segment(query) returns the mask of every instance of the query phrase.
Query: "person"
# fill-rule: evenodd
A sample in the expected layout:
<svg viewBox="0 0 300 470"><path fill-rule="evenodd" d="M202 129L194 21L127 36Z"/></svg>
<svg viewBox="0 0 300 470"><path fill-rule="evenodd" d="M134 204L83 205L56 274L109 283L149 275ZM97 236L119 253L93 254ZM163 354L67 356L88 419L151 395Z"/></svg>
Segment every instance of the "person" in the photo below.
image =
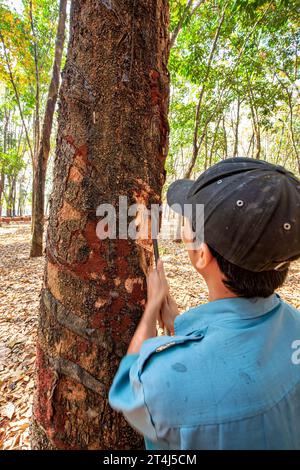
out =
<svg viewBox="0 0 300 470"><path fill-rule="evenodd" d="M148 278L148 297L146 307L126 354L120 364L109 393L109 403L114 409L122 412L129 423L145 437L146 448L150 450L245 449L300 449L300 312L286 302L275 292L285 281L291 262L300 256L300 181L281 166L246 158L232 158L218 163L203 173L196 181L178 180L171 185L167 194L168 205L176 208L191 205L190 228L183 236L192 265L205 280L209 293L209 302L191 309L179 316L175 301L171 298L161 259ZM198 224L194 209L197 204L204 205L204 225ZM157 320L168 329L168 336L157 336L156 328Z"/></svg>

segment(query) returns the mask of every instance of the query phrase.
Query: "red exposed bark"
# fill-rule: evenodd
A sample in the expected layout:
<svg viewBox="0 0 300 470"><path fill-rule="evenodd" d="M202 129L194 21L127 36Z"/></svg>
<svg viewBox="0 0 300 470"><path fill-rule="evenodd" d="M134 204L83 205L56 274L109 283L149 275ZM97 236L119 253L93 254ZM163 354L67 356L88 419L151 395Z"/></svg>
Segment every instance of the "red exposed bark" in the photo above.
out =
<svg viewBox="0 0 300 470"><path fill-rule="evenodd" d="M116 247L117 252L117 256L128 256L130 253L132 248L129 241L125 239L119 239L121 240L117 240Z"/></svg>
<svg viewBox="0 0 300 470"><path fill-rule="evenodd" d="M160 98L161 96L159 88L159 73L155 70L151 70L150 73L151 92L151 96L152 104L155 105L159 104Z"/></svg>
<svg viewBox="0 0 300 470"><path fill-rule="evenodd" d="M67 142L68 143L73 146L74 146L75 141L74 137L70 135L66 135L65 138L65 139Z"/></svg>
<svg viewBox="0 0 300 470"><path fill-rule="evenodd" d="M128 315L124 314L122 317L122 323L116 320L112 320L111 322L112 328L112 334L114 341L120 341L122 338L125 332L131 327L132 323L131 317Z"/></svg>
<svg viewBox="0 0 300 470"><path fill-rule="evenodd" d="M141 302L141 301L145 300L144 294L144 290L141 284L139 283L135 283L133 284L132 295L132 299L137 302Z"/></svg>
<svg viewBox="0 0 300 470"><path fill-rule="evenodd" d="M44 353L39 344L38 343L36 351L36 357L37 379L36 383L37 395L38 399L35 405L35 410L34 410L36 418L46 431L52 432L53 422L52 423L53 413L53 406L52 397L57 381L57 375L50 369L48 364Z"/></svg>
<svg viewBox="0 0 300 470"><path fill-rule="evenodd" d="M92 328L96 328L99 330L105 330L105 318L103 313L96 313L93 317L91 324Z"/></svg>
<svg viewBox="0 0 300 470"><path fill-rule="evenodd" d="M123 279L130 275L130 268L128 262L125 258L121 257L117 259L117 275L121 278Z"/></svg>

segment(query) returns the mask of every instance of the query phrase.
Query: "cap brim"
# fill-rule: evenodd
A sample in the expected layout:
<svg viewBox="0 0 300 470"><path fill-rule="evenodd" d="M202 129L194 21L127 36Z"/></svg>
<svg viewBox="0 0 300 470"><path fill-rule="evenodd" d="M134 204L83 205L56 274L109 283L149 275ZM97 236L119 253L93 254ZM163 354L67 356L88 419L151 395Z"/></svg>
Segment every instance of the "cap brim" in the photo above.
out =
<svg viewBox="0 0 300 470"><path fill-rule="evenodd" d="M183 214L184 206L186 204L188 204L188 194L194 183L194 181L187 179L179 179L171 184L168 189L166 197L167 197L167 202L171 209L178 213Z"/></svg>

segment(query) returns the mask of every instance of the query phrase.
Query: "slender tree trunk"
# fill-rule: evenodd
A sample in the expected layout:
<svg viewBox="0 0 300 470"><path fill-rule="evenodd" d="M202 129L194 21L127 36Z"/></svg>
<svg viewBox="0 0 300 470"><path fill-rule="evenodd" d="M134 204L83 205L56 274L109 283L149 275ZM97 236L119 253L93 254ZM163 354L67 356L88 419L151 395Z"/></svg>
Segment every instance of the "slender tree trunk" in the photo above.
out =
<svg viewBox="0 0 300 470"><path fill-rule="evenodd" d="M237 111L235 127L235 136L233 153L233 157L237 157L238 155L239 137L239 133L240 115L240 111L241 101L240 97L238 97L237 104Z"/></svg>
<svg viewBox="0 0 300 470"><path fill-rule="evenodd" d="M8 185L8 189L6 201L6 214L8 217L12 217L12 194L13 190L12 183L12 178L9 176L7 179Z"/></svg>
<svg viewBox="0 0 300 470"><path fill-rule="evenodd" d="M207 132L206 132L204 140L204 150L205 154L204 165L204 170L208 169L207 168L208 162L208 136Z"/></svg>
<svg viewBox="0 0 300 470"><path fill-rule="evenodd" d="M50 82L41 138L38 152L35 158L33 185L32 223L32 236L30 256L33 257L42 256L43 250L44 216L45 185L47 165L50 149L50 142L53 119L57 98L59 88L61 63L63 51L65 34L66 12L67 0L60 0L59 17L57 32L54 61L51 82Z"/></svg>
<svg viewBox="0 0 300 470"><path fill-rule="evenodd" d="M5 105L4 109L4 113L5 119L3 129L3 151L5 155L7 151L7 133L9 122L9 118L10 114ZM2 170L0 180L0 218L2 214L2 209L4 196L5 178L5 174Z"/></svg>
<svg viewBox="0 0 300 470"><path fill-rule="evenodd" d="M255 159L260 159L261 153L261 134L260 125L258 121L257 120L255 135L256 133L256 148L254 156Z"/></svg>
<svg viewBox="0 0 300 470"><path fill-rule="evenodd" d="M275 164L278 164L280 159L280 155L282 147L283 139L284 135L284 131L285 127L284 128L284 123L283 121L280 137L280 141L278 147L277 155L276 157Z"/></svg>
<svg viewBox="0 0 300 470"><path fill-rule="evenodd" d="M146 286L144 274L152 257L132 239L100 240L96 233L97 222L96 209L102 203L109 203L118 208L119 195L128 196L128 204L139 202L147 205L160 202L162 185L165 179L164 164L168 149L168 127L169 77L167 69L169 42L168 28L169 22L168 0L159 0L149 2L78 0L72 3L70 44L60 95L57 145L46 248L47 260L44 283L41 298L37 351L37 377L32 430L32 445L34 449L125 449L142 447L141 439L119 414L109 408L107 394L121 357L126 353L126 349L145 304Z"/></svg>
<svg viewBox="0 0 300 470"><path fill-rule="evenodd" d="M12 187L11 200L12 212L12 216L15 217L16 215L16 177L13 177L12 182Z"/></svg>
<svg viewBox="0 0 300 470"><path fill-rule="evenodd" d="M256 115L254 107L252 103L252 101L250 105L252 119L253 127L253 149L252 158L258 159L260 158L261 148L261 142L260 127L258 122L256 118Z"/></svg>
<svg viewBox="0 0 300 470"><path fill-rule="evenodd" d="M250 83L250 81L248 81L249 87L249 102L251 113L253 125L253 129L255 140L255 151L253 155L253 158L258 159L260 159L261 151L261 139L260 124L258 115L257 110L255 107L254 101L254 97L252 89ZM254 146L254 141L253 144Z"/></svg>
<svg viewBox="0 0 300 470"><path fill-rule="evenodd" d="M246 157L249 157L251 150L252 145L253 147L254 136L254 132L253 132L250 139L248 149L246 155Z"/></svg>
<svg viewBox="0 0 300 470"><path fill-rule="evenodd" d="M32 46L34 54L35 76L35 109L34 130L33 128L34 134L34 139L33 137L34 145L34 155L36 155L39 143L40 137L40 78L38 50L38 40L35 29L33 14L33 9L32 0L29 0L29 15L33 40Z"/></svg>
<svg viewBox="0 0 300 470"><path fill-rule="evenodd" d="M228 156L228 143L226 127L225 118L223 115L222 122L223 135L224 141L224 154L223 159L226 159Z"/></svg>
<svg viewBox="0 0 300 470"><path fill-rule="evenodd" d="M17 214L18 216L22 216L22 190L23 190L22 186L22 182L20 182L19 187L18 197Z"/></svg>
<svg viewBox="0 0 300 470"><path fill-rule="evenodd" d="M213 139L210 150L209 155L209 167L213 166L212 165L212 160L213 154L215 147L217 136L221 120L221 116L220 116L216 124L215 130L213 135Z"/></svg>
<svg viewBox="0 0 300 470"><path fill-rule="evenodd" d="M40 73L39 69L38 46L38 41L35 29L33 14L33 9L32 0L29 0L29 17L31 26L32 38L33 36L32 46L34 54L35 76L35 110L34 114L33 137L34 148L33 153L34 153L33 170L32 193L32 223L31 228L32 234L35 223L35 213L34 209L35 205L35 190L36 170L37 162L36 160L40 138Z"/></svg>
<svg viewBox="0 0 300 470"><path fill-rule="evenodd" d="M2 171L0 177L0 217L2 216L3 198L4 189L5 181L5 175Z"/></svg>

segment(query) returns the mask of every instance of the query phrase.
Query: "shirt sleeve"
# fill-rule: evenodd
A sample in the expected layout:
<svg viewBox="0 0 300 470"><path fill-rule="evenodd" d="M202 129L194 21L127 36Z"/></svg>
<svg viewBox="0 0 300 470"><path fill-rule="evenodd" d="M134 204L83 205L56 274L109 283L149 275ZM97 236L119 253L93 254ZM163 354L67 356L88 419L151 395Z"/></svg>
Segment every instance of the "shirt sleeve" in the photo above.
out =
<svg viewBox="0 0 300 470"><path fill-rule="evenodd" d="M139 363L138 365L139 354L129 354L124 356L120 363L119 368L115 376L109 392L109 402L111 407L116 410L122 412L128 423L147 438L154 442L157 441L157 437L153 423L145 401L143 386L139 373Z"/></svg>

